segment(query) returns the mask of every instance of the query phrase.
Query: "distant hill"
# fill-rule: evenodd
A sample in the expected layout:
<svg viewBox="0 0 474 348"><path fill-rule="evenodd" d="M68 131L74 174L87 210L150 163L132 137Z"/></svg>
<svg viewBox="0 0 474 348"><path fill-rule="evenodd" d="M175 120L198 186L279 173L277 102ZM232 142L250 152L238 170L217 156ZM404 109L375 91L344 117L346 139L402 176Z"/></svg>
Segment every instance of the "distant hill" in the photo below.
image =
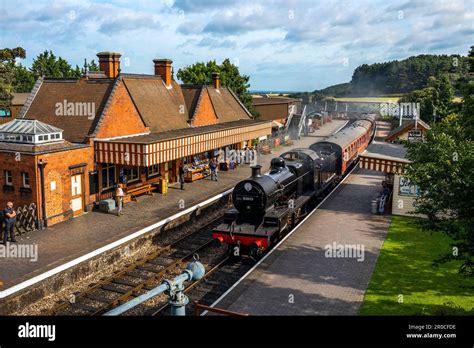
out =
<svg viewBox="0 0 474 348"><path fill-rule="evenodd" d="M424 88L427 84L429 78L433 77L437 78L446 73L456 90L459 82L467 78L469 69L468 57L457 55L418 55L400 61L396 60L387 62L371 64L363 64L355 69L351 81L348 83L337 84L320 90L315 90L312 94L323 96L346 97L350 96L354 97L387 95L405 93Z"/></svg>

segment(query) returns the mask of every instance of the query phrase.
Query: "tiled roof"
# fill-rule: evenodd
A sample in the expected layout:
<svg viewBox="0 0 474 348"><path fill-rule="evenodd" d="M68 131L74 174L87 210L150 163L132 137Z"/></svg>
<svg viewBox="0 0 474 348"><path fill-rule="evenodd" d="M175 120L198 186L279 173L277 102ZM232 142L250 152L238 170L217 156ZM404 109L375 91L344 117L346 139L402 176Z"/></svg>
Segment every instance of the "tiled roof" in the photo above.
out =
<svg viewBox="0 0 474 348"><path fill-rule="evenodd" d="M406 148L401 144L394 144L383 142L373 141L368 147L362 154L363 156L367 157L383 159L400 161L405 162L410 162L406 158Z"/></svg>
<svg viewBox="0 0 474 348"><path fill-rule="evenodd" d="M90 145L82 144L74 144L64 140L59 142L54 143L36 144L15 143L7 142L0 142L0 152L19 152L25 154L43 154L56 152L70 150L80 148L88 147Z"/></svg>
<svg viewBox="0 0 474 348"><path fill-rule="evenodd" d="M282 97L254 97L252 100L253 105L258 105L279 104L286 104L298 102L300 101L297 99Z"/></svg>
<svg viewBox="0 0 474 348"><path fill-rule="evenodd" d="M184 97L189 114L189 119L192 120L195 118L196 110L198 110L199 102L203 93L204 89L203 86L181 86L183 95Z"/></svg>
<svg viewBox="0 0 474 348"><path fill-rule="evenodd" d="M230 89L226 87L222 87L218 89L218 90L211 86L206 86L208 92L215 111L217 115L220 122L227 122L251 118L248 112L235 95Z"/></svg>
<svg viewBox="0 0 474 348"><path fill-rule="evenodd" d="M389 141L390 140L396 139L397 137L398 136L406 131L411 130L415 125L415 120L408 121L410 122L405 123L391 131L387 136L385 140ZM428 130L432 128L426 123L420 119L418 119L417 122L418 125L426 130Z"/></svg>
<svg viewBox="0 0 474 348"><path fill-rule="evenodd" d="M165 86L161 77L153 75L149 76L125 74L122 78L138 110L146 125L153 132L159 132L189 127L188 122L188 109L180 86L174 81L171 82L171 89Z"/></svg>
<svg viewBox="0 0 474 348"><path fill-rule="evenodd" d="M34 119L64 130L63 138L71 142L84 142L88 136L94 136L96 129L103 120L102 116L106 111L118 82L122 80L145 124L153 133L190 128L189 123L199 108L199 102L204 91L208 92L212 104L218 118L218 123L252 119L251 115L246 109L230 88L222 87L218 90L211 86L182 86L172 80L170 87L165 86L160 76L131 74L121 74L118 79L83 79L79 80L71 79L39 79L22 110L22 117ZM95 114L93 118L85 116L57 116L57 103L91 104L95 105Z"/></svg>
<svg viewBox="0 0 474 348"><path fill-rule="evenodd" d="M13 93L12 105L24 105L30 93Z"/></svg>
<svg viewBox="0 0 474 348"><path fill-rule="evenodd" d="M40 120L40 121L64 130L63 137L67 140L73 142L84 142L86 136L92 132L94 127L94 121L101 113L114 84L114 80L108 79L85 80L47 79L45 78L25 114L27 118ZM77 105L81 103L86 103L90 107L94 106L95 117L91 118L86 115L65 116L57 115L57 104L66 103Z"/></svg>

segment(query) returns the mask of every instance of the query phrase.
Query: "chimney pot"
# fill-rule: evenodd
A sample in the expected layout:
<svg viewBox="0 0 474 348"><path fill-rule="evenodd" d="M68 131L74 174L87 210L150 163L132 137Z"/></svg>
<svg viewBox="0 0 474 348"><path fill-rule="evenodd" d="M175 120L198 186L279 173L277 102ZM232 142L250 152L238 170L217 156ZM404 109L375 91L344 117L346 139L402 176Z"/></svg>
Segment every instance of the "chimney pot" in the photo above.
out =
<svg viewBox="0 0 474 348"><path fill-rule="evenodd" d="M212 72L212 83L215 89L219 89L220 87L220 74L218 72L214 72L213 74Z"/></svg>
<svg viewBox="0 0 474 348"><path fill-rule="evenodd" d="M99 59L99 66L101 71L103 71L108 78L117 78L120 72L120 60L121 54L116 52L100 52L96 54Z"/></svg>
<svg viewBox="0 0 474 348"><path fill-rule="evenodd" d="M154 64L155 75L160 75L163 80L166 86L170 86L171 85L172 75L172 60L168 59L155 59L153 60Z"/></svg>

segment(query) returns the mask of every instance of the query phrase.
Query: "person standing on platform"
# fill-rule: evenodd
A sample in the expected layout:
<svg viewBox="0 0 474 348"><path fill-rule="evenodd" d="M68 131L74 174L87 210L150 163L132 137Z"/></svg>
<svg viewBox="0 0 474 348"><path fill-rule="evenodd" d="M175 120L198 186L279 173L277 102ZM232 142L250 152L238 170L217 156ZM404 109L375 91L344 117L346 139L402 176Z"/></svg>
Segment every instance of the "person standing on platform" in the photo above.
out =
<svg viewBox="0 0 474 348"><path fill-rule="evenodd" d="M242 153L241 155L241 150L238 150L236 154L236 160L237 166L240 166L241 164L241 159Z"/></svg>
<svg viewBox="0 0 474 348"><path fill-rule="evenodd" d="M17 215L14 209L13 208L13 202L7 202L6 208L4 210L5 227L4 236L4 241L3 239L4 244L6 244L8 240L8 236L10 233L10 241L13 242L17 242L15 238L15 233L14 229L16 220L16 215Z"/></svg>
<svg viewBox="0 0 474 348"><path fill-rule="evenodd" d="M245 164L250 164L250 152L249 147L246 147L245 152L244 161L245 159Z"/></svg>
<svg viewBox="0 0 474 348"><path fill-rule="evenodd" d="M235 162L233 157L231 157L229 165L231 171L232 169L232 172L235 168Z"/></svg>
<svg viewBox="0 0 474 348"><path fill-rule="evenodd" d="M185 180L184 175L185 177L185 172L183 163L180 163L179 168L179 176L180 186L181 190L184 190L184 186Z"/></svg>
<svg viewBox="0 0 474 348"><path fill-rule="evenodd" d="M213 158L209 164L211 172L211 180L214 181L218 181L217 176L217 163L215 159Z"/></svg>
<svg viewBox="0 0 474 348"><path fill-rule="evenodd" d="M118 209L117 216L119 216L123 215L123 202L124 192L121 184L118 184L115 192L115 196L116 204Z"/></svg>

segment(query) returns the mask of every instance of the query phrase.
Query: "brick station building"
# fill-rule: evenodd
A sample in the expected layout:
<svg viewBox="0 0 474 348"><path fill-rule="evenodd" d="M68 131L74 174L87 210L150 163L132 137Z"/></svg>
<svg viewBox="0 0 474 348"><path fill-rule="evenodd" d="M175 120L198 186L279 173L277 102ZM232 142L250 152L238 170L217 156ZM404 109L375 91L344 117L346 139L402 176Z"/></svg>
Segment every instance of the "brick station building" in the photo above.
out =
<svg viewBox="0 0 474 348"><path fill-rule="evenodd" d="M10 199L17 206L35 203L38 209L37 216L40 225L51 225L77 215L89 209L98 201L112 197L115 185L126 177L128 191L162 181L175 182L178 177L178 167L180 162L190 165L196 162L203 163L215 154L216 149L242 149L248 141L271 133L271 122L253 120L251 115L231 89L220 85L219 75L214 73L212 85L181 85L174 81L172 74L172 61L167 59L153 59L155 75L120 74L120 54L111 52L97 53L101 72L92 72L80 79L63 79L41 78L37 81L17 119L0 126L0 182L2 186L0 203L3 207Z"/></svg>

